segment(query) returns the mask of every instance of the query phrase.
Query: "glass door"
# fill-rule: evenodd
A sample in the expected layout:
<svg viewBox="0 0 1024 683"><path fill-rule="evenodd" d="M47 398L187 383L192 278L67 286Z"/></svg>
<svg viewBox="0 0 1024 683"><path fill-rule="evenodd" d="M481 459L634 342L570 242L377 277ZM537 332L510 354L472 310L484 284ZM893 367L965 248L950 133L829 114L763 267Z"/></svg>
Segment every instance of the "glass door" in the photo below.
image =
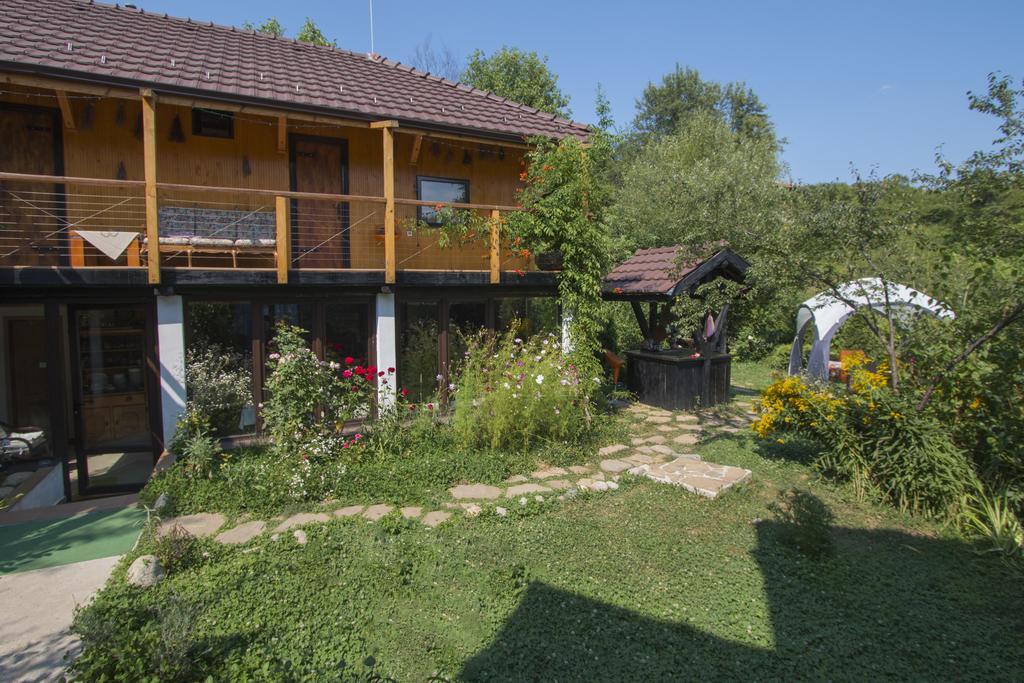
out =
<svg viewBox="0 0 1024 683"><path fill-rule="evenodd" d="M155 461L148 400L146 364L146 310L140 306L74 308L72 333L74 352L72 357L75 389L75 412L78 440L77 464L78 494L83 495L97 493L138 490L147 481Z"/></svg>

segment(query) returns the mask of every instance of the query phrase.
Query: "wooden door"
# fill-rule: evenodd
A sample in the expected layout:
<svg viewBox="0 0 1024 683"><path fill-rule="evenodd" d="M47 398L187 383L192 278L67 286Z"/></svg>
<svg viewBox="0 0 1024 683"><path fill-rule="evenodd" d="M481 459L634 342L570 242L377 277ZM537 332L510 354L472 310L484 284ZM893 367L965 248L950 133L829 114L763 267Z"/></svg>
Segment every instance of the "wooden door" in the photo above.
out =
<svg viewBox="0 0 1024 683"><path fill-rule="evenodd" d="M66 242L63 186L49 184L0 181L0 265L54 266L60 264ZM41 175L59 175L60 141L59 119L56 110L5 105L0 108L0 171Z"/></svg>
<svg viewBox="0 0 1024 683"><path fill-rule="evenodd" d="M351 267L348 202L314 199L297 199L292 201L292 248L293 268L325 268L334 269ZM290 149L292 157L291 171L293 191L327 194L347 194L347 144L342 139L302 136L292 136Z"/></svg>
<svg viewBox="0 0 1024 683"><path fill-rule="evenodd" d="M49 431L49 413L47 391L47 372L45 326L43 318L10 319L7 331L9 343L11 388L11 420L15 426L35 425Z"/></svg>

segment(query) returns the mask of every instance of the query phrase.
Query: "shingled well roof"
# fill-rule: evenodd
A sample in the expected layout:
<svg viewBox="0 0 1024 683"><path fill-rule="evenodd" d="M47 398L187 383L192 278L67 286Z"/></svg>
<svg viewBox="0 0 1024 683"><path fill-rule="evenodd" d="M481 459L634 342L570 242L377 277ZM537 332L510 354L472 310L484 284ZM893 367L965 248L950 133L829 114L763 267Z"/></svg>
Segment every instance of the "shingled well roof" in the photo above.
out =
<svg viewBox="0 0 1024 683"><path fill-rule="evenodd" d="M722 249L706 259L692 258L681 258L682 248L674 246L638 250L633 256L613 269L605 278L602 289L605 299L639 300L668 299L697 284L710 275L716 274L740 280L749 265L743 258L729 249Z"/></svg>
<svg viewBox="0 0 1024 683"><path fill-rule="evenodd" d="M84 0L3 0L0 4L0 69L52 75L81 80L147 87L161 91L277 106L366 119L393 119L434 129L471 132L501 139L520 139L535 135L586 138L588 127L462 84L454 83L384 58L264 35L249 31Z"/></svg>

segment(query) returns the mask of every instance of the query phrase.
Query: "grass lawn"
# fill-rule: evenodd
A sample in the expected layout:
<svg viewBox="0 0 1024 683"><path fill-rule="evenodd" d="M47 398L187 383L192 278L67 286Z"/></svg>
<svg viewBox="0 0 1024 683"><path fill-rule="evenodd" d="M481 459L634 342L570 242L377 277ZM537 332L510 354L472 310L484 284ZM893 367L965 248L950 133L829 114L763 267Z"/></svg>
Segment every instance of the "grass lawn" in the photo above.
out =
<svg viewBox="0 0 1024 683"><path fill-rule="evenodd" d="M131 661L155 662L164 679L332 680L353 679L437 680L892 679L1019 679L1024 661L1024 582L1018 573L930 524L854 498L850 490L820 482L803 463L760 448L749 434L722 434L697 448L706 460L753 469L754 481L714 502L663 484L624 478L618 491L520 506L513 501L509 516L458 517L434 530L393 516L373 524L353 518L306 527L308 543L300 546L289 533L274 541L267 534L240 548L201 541L208 555L145 592L113 579L81 622L91 637L82 664L84 679L140 677ZM813 560L780 542L785 529L768 508L779 492L798 485L833 510L832 555Z"/></svg>

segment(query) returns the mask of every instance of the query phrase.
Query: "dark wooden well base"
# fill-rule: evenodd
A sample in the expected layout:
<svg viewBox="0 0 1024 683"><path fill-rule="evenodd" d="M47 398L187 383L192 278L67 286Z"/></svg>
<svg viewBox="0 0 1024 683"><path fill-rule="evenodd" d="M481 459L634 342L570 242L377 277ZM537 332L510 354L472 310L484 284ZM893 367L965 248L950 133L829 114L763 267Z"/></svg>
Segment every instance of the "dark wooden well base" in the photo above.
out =
<svg viewBox="0 0 1024 683"><path fill-rule="evenodd" d="M731 378L731 356L727 354L716 354L699 358L690 358L690 352L667 352L627 351L627 387L643 403L671 410L689 410L699 407L710 407L728 401Z"/></svg>

